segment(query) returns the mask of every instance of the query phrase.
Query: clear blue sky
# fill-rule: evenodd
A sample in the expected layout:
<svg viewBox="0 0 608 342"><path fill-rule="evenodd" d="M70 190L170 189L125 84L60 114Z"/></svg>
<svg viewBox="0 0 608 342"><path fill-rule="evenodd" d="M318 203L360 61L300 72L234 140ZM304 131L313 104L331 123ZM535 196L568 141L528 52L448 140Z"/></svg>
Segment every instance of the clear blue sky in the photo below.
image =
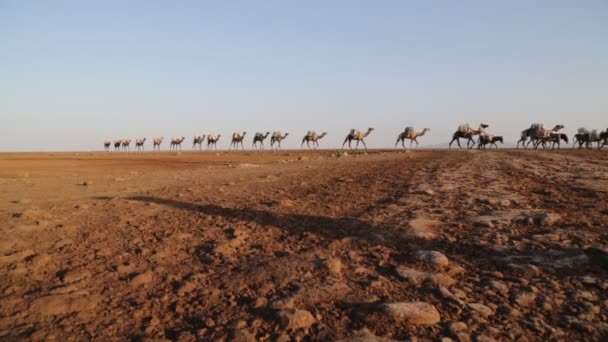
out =
<svg viewBox="0 0 608 342"><path fill-rule="evenodd" d="M284 130L292 133L285 146L297 147L305 130L329 131L323 147L338 147L350 128L377 129L367 140L369 147L393 146L397 134L406 126L431 127L432 133L421 141L425 146L445 142L460 122L488 122L493 133L502 134L511 142L533 121L566 125L568 134L580 126L608 128L608 2L604 0L574 1L382 1L16 1L0 0L0 151L79 150L99 149L103 140L125 137L186 136L219 132L226 138L235 130L260 131Z"/></svg>

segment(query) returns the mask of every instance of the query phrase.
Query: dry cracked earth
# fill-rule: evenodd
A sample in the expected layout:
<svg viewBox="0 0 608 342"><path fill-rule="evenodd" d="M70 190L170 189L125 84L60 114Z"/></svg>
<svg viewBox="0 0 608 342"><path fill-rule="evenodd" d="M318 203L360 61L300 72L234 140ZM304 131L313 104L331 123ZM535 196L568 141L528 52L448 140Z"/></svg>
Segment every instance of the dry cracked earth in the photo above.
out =
<svg viewBox="0 0 608 342"><path fill-rule="evenodd" d="M605 340L608 336L608 153L593 151L418 151L411 152L381 151L343 155L333 152L105 153L0 154L0 340L66 341L77 340L279 341L382 341Z"/></svg>

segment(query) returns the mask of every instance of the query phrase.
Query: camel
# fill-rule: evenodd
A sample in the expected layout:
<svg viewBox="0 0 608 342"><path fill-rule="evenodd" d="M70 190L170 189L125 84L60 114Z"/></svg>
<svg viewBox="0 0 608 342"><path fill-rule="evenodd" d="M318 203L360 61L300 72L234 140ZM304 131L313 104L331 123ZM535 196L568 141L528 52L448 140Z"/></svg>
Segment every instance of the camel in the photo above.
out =
<svg viewBox="0 0 608 342"><path fill-rule="evenodd" d="M140 137L140 139L136 139L136 150L139 150L141 148L142 150L146 150L144 148L144 144L146 140L146 138L141 139Z"/></svg>
<svg viewBox="0 0 608 342"><path fill-rule="evenodd" d="M351 144L352 139L357 141L356 148L357 149L358 149L359 143L363 143L365 150L367 150L366 143L365 145L364 138L366 137L375 129L373 128L368 128L368 132L364 133L358 130L353 129L352 128L350 132L346 137L343 143L342 148L342 150L347 142L350 149L352 149Z"/></svg>
<svg viewBox="0 0 608 342"><path fill-rule="evenodd" d="M254 137L253 140L252 148L256 148L259 141L260 145L260 149L264 149L264 145L263 142L270 134L270 132L266 132L266 134L265 135L259 132L257 132Z"/></svg>
<svg viewBox="0 0 608 342"><path fill-rule="evenodd" d="M195 149L197 144L199 146L199 150L203 149L202 148L202 143L203 143L205 139L205 135L200 136L199 134L199 136L195 136L193 139L193 149Z"/></svg>
<svg viewBox="0 0 608 342"><path fill-rule="evenodd" d="M324 131L321 135L317 135L317 133L313 131L308 131L307 133L302 140L301 148L306 141L306 143L308 148L310 148L310 147L309 143L312 142L315 149L319 146L318 140L319 140L326 136L328 134Z"/></svg>
<svg viewBox="0 0 608 342"><path fill-rule="evenodd" d="M114 142L114 145L115 151L119 151L122 144L122 140L118 140Z"/></svg>
<svg viewBox="0 0 608 342"><path fill-rule="evenodd" d="M105 151L109 151L110 149L111 144L112 146L112 142L107 140L105 141L104 142L104 149Z"/></svg>
<svg viewBox="0 0 608 342"><path fill-rule="evenodd" d="M539 123L533 123L529 128L522 131L520 139L517 143L517 147L518 149L521 142L525 150L531 142L535 148L542 142L539 140L543 137L548 137L552 132L556 132L565 127L562 125L556 125L552 130L548 130L544 129L544 125ZM530 141L526 140L530 137Z"/></svg>
<svg viewBox="0 0 608 342"><path fill-rule="evenodd" d="M452 139L449 145L449 149L454 141L456 141L459 148L462 148L459 141L462 138L467 139L467 149L471 148L475 145L475 141L472 139L476 135L485 135L485 129L490 126L481 122L477 130L473 130L468 124L464 124L459 126L457 131L453 133Z"/></svg>
<svg viewBox="0 0 608 342"><path fill-rule="evenodd" d="M209 149L214 146L217 151L217 142L221 136L222 135L216 134L209 134L207 137L207 149Z"/></svg>
<svg viewBox="0 0 608 342"><path fill-rule="evenodd" d="M416 141L416 147L418 147L419 143L418 144L417 137L419 137L423 136L431 130L428 128L424 128L422 132L418 132L413 128L415 127L406 127L404 131L405 132L400 133L395 144L395 148L401 140L402 147L405 148L404 142L405 138L410 140L410 149L412 149L412 143Z"/></svg>
<svg viewBox="0 0 608 342"><path fill-rule="evenodd" d="M559 150L561 148L560 144L561 140L562 140L567 143L568 143L568 138L567 134L554 132L549 135L538 138L538 142L534 145L535 149L537 149L539 145L542 145L544 150L546 147L546 143L551 142L552 144L552 149L554 149L556 144L557 144Z"/></svg>
<svg viewBox="0 0 608 342"><path fill-rule="evenodd" d="M171 141L170 149L176 149L179 147L180 151L181 149L181 144L185 139L185 137L173 137Z"/></svg>
<svg viewBox="0 0 608 342"><path fill-rule="evenodd" d="M578 142L578 148L581 149L583 144L584 142L585 144L587 137L587 135L583 133L578 133L574 135L573 140L573 149Z"/></svg>
<svg viewBox="0 0 608 342"><path fill-rule="evenodd" d="M480 135L479 138L478 145L478 149L482 149L480 148L486 149L486 145L490 144L490 150L493 144L498 150L498 148L496 142L500 142L502 145L504 142L503 137L501 136L487 135Z"/></svg>
<svg viewBox="0 0 608 342"><path fill-rule="evenodd" d="M130 147L131 139L123 139L121 143L123 148L123 150L127 150L127 148L130 152Z"/></svg>
<svg viewBox="0 0 608 342"><path fill-rule="evenodd" d="M271 144L270 142L271 148L271 150L275 142L276 143L278 144L277 150L281 148L281 141L285 139L289 134L290 133L283 133L279 131L275 132L274 132L271 138Z"/></svg>
<svg viewBox="0 0 608 342"><path fill-rule="evenodd" d="M604 141L603 142L600 146L598 142L598 149L600 149L604 146L608 144L608 127L606 130L601 132L600 135L600 141Z"/></svg>
<svg viewBox="0 0 608 342"><path fill-rule="evenodd" d="M579 148L582 148L583 142L587 149L592 148L592 145L595 141L599 150L601 148L600 144L602 141L601 134L604 132L598 132L598 130L592 130L590 131L584 128L578 128L578 134L575 135L575 143L578 142L579 144Z"/></svg>
<svg viewBox="0 0 608 342"><path fill-rule="evenodd" d="M243 150L244 150L244 146L243 144L244 138L247 132L234 132L232 136L232 140L230 145L229 150L234 146L235 149L238 149L238 144L240 143Z"/></svg>
<svg viewBox="0 0 608 342"><path fill-rule="evenodd" d="M153 140L153 149L156 149L157 146L159 151L160 151L160 146L164 138L165 137L155 137Z"/></svg>

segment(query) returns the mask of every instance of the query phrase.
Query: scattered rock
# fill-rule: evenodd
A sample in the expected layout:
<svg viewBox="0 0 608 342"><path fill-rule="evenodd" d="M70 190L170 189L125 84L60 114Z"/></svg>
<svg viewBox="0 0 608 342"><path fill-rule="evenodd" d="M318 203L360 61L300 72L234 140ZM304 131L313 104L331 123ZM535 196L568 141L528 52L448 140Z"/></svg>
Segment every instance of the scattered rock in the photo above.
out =
<svg viewBox="0 0 608 342"><path fill-rule="evenodd" d="M541 214L533 215L528 218L528 222L530 222L533 224L543 226L550 226L555 224L561 220L561 215L554 213L545 213Z"/></svg>
<svg viewBox="0 0 608 342"><path fill-rule="evenodd" d="M448 258L443 254L437 251L433 251L421 250L416 253L417 259L421 261L432 265L438 267L443 267L448 266L449 262Z"/></svg>
<svg viewBox="0 0 608 342"><path fill-rule="evenodd" d="M134 277L130 282L131 286L136 287L143 286L152 282L154 278L154 272L150 271L146 271Z"/></svg>
<svg viewBox="0 0 608 342"><path fill-rule="evenodd" d="M59 295L53 295L40 298L33 301L30 307L30 311L46 316L52 316L92 309L96 307L99 299L97 296L91 296L84 294L77 295L79 294L72 295L63 294Z"/></svg>
<svg viewBox="0 0 608 342"><path fill-rule="evenodd" d="M232 331L230 341L233 342L256 342L257 340L253 334L251 334L248 330L244 329L240 329Z"/></svg>
<svg viewBox="0 0 608 342"><path fill-rule="evenodd" d="M424 302L397 302L395 303L385 303L378 305L381 312L389 316L397 321L405 321L412 324L436 324L441 320L440 315L434 305Z"/></svg>
<svg viewBox="0 0 608 342"><path fill-rule="evenodd" d="M343 268L343 264L341 260L337 258L332 258L328 260L327 259L326 264L330 274L334 276L338 276L341 275Z"/></svg>
<svg viewBox="0 0 608 342"><path fill-rule="evenodd" d="M452 334L456 335L461 332L466 331L468 330L468 326L463 322L452 322L448 324L448 329Z"/></svg>
<svg viewBox="0 0 608 342"><path fill-rule="evenodd" d="M295 305L295 299L291 296L274 301L271 305L271 308L276 310L283 309L293 309Z"/></svg>
<svg viewBox="0 0 608 342"><path fill-rule="evenodd" d="M280 324L282 328L287 329L295 330L303 328L308 328L313 325L317 321L314 317L309 311L303 310L283 310L278 312L277 316Z"/></svg>
<svg viewBox="0 0 608 342"><path fill-rule="evenodd" d="M438 227L443 223L439 221L423 218L417 218L409 221L408 226L407 235L413 237L428 240L436 238L436 231Z"/></svg>
<svg viewBox="0 0 608 342"><path fill-rule="evenodd" d="M525 307L529 306L536 298L536 294L532 292L528 291L523 291L515 294L512 299L516 303L520 306Z"/></svg>
<svg viewBox="0 0 608 342"><path fill-rule="evenodd" d="M493 280L488 283L488 286L495 291L500 294L505 294L509 292L509 287L502 282L500 281Z"/></svg>
<svg viewBox="0 0 608 342"><path fill-rule="evenodd" d="M352 335L345 339L339 340L336 342L396 342L397 340L388 339L376 336L373 334L367 329L363 329L356 332Z"/></svg>
<svg viewBox="0 0 608 342"><path fill-rule="evenodd" d="M487 306L480 303L469 303L468 306L471 309L475 312L483 316L484 317L488 317L495 313L492 309Z"/></svg>

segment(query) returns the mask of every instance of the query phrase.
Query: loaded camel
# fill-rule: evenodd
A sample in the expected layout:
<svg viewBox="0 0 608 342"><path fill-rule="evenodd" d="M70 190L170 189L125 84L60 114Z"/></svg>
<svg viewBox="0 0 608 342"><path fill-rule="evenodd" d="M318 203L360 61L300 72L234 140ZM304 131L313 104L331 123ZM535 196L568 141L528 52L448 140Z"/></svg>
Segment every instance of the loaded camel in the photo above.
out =
<svg viewBox="0 0 608 342"><path fill-rule="evenodd" d="M193 150L195 149L197 145L199 146L199 150L203 149L202 148L202 143L203 143L205 139L205 135L198 135L200 136L195 136L193 139L193 147L192 145Z"/></svg>
<svg viewBox="0 0 608 342"><path fill-rule="evenodd" d="M410 140L410 149L412 149L412 143L416 141L416 147L418 147L419 143L418 144L417 137L419 137L423 136L431 130L428 128L424 128L422 132L419 132L414 129L415 128L410 126L405 128L404 132L400 133L395 144L395 148L401 140L402 147L405 148L404 142L406 138Z"/></svg>
<svg viewBox="0 0 608 342"><path fill-rule="evenodd" d="M467 124L463 124L458 127L457 131L453 133L452 139L449 145L449 149L454 141L456 141L459 148L462 148L459 141L462 138L467 139L467 147L468 149L472 148L475 144L473 137L476 135L485 135L485 129L489 127L487 124L481 123L478 129L474 130Z"/></svg>
<svg viewBox="0 0 608 342"><path fill-rule="evenodd" d="M131 139L123 139L121 143L123 148L123 150L127 150L127 148L130 152L130 147Z"/></svg>
<svg viewBox="0 0 608 342"><path fill-rule="evenodd" d="M112 142L107 140L105 141L104 142L104 149L105 151L109 151L110 149L111 144L112 146Z"/></svg>
<svg viewBox="0 0 608 342"><path fill-rule="evenodd" d="M136 139L136 150L140 150L138 149L142 148L140 149L145 150L144 148L144 144L146 140L146 138L141 139L141 138L138 139Z"/></svg>
<svg viewBox="0 0 608 342"><path fill-rule="evenodd" d="M368 128L368 132L364 133L358 130L353 129L352 128L350 132L346 137L343 143L342 148L342 150L348 141L348 145L352 150L351 143L352 140L357 140L356 149L358 149L359 143L363 143L366 151L367 149L364 139L366 137L375 129L373 128Z"/></svg>
<svg viewBox="0 0 608 342"><path fill-rule="evenodd" d="M480 135L479 138L478 145L478 149L482 149L480 148L486 149L486 145L490 144L490 150L493 144L498 150L498 148L496 142L500 142L502 145L504 142L503 137L501 136L487 135Z"/></svg>
<svg viewBox="0 0 608 342"><path fill-rule="evenodd" d="M519 144L521 143L525 150L531 142L535 148L542 142L538 141L543 137L548 137L551 133L555 133L565 127L562 125L556 125L552 130L548 130L544 129L544 125L539 123L533 123L530 128L526 129L521 132L520 139L517 143L516 148L519 148ZM528 142L528 137L530 139Z"/></svg>
<svg viewBox="0 0 608 342"><path fill-rule="evenodd" d="M116 140L118 141L114 141L114 145L115 151L119 151L122 143L122 140Z"/></svg>
<svg viewBox="0 0 608 342"><path fill-rule="evenodd" d="M185 139L185 137L175 137L171 139L170 150L174 149L177 150L178 146L181 151L181 144Z"/></svg>
<svg viewBox="0 0 608 342"><path fill-rule="evenodd" d="M311 148L310 147L309 143L312 142L315 149L319 146L318 140L319 140L326 136L327 134L328 133L324 132L320 135L319 135L314 131L308 131L307 133L302 140L301 148L304 144L306 142L308 148Z"/></svg>
<svg viewBox="0 0 608 342"><path fill-rule="evenodd" d="M207 149L209 149L214 146L217 151L217 143L219 139L222 136L219 134L209 134L207 137Z"/></svg>
<svg viewBox="0 0 608 342"><path fill-rule="evenodd" d="M263 142L270 134L270 132L266 132L266 134L265 135L259 132L257 132L254 137L253 140L252 148L256 148L259 141L260 145L260 149L264 149L264 145Z"/></svg>
<svg viewBox="0 0 608 342"><path fill-rule="evenodd" d="M165 137L155 137L153 140L153 147L154 151L158 146L158 150L160 151L160 146L164 138Z"/></svg>
<svg viewBox="0 0 608 342"><path fill-rule="evenodd" d="M565 143L568 143L568 137L566 134L562 133L553 133L548 136L543 137L539 138L540 143L537 144L535 148L537 148L539 144L542 144L544 150L546 147L546 143L550 142L551 144L552 142L552 149L554 149L556 144L557 144L557 148L560 149L560 143L562 139Z"/></svg>
<svg viewBox="0 0 608 342"><path fill-rule="evenodd" d="M592 130L590 131L585 128L579 128L577 133L574 138L575 141L574 144L579 143L579 148L581 148L584 143L587 149L592 148L592 145L595 141L599 150L604 144L600 145L602 141L601 134L605 132L598 132L598 130Z"/></svg>
<svg viewBox="0 0 608 342"><path fill-rule="evenodd" d="M240 143L243 150L244 150L244 146L243 144L244 138L247 132L234 132L232 136L232 140L230 145L229 150L234 146L235 149L238 149L238 144Z"/></svg>
<svg viewBox="0 0 608 342"><path fill-rule="evenodd" d="M603 142L602 144L598 146L598 149L600 149L604 146L608 144L608 127L606 130L600 133L600 141L604 141Z"/></svg>
<svg viewBox="0 0 608 342"><path fill-rule="evenodd" d="M285 139L289 134L290 133L283 133L279 131L272 133L271 141L270 145L272 150L274 144L277 143L277 149L280 149L281 147L281 141Z"/></svg>

